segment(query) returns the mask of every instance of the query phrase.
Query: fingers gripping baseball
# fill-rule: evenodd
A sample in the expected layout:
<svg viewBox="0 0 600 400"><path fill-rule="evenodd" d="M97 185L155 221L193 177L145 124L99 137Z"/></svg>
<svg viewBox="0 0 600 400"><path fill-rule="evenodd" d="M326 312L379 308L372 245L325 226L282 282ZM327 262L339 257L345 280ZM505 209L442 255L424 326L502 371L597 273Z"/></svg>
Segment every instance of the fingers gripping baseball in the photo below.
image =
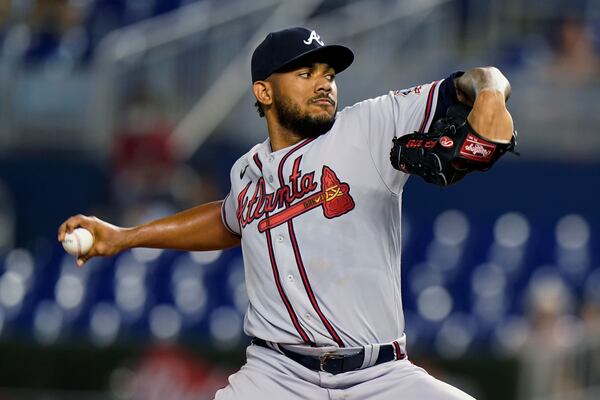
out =
<svg viewBox="0 0 600 400"><path fill-rule="evenodd" d="M105 222L93 216L76 215L67 219L64 223L60 225L58 232L58 241L63 242L68 234L73 233L77 228L81 228L85 229L91 233L93 241L89 250L77 252L77 260L76 262L79 267L83 266L87 261L96 256L111 256L123 250L122 239L122 229L118 227Z"/></svg>

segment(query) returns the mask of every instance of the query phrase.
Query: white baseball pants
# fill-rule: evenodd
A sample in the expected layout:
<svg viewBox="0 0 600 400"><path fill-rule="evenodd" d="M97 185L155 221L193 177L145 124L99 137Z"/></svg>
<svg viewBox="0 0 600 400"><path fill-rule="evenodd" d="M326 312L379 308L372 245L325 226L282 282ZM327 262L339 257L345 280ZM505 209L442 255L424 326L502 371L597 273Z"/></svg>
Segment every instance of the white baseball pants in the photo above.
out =
<svg viewBox="0 0 600 400"><path fill-rule="evenodd" d="M261 400L393 400L475 400L471 396L429 375L426 371L407 360L392 361L360 370L334 375L324 372L312 371L274 350L251 344L247 350L247 361L240 371L229 377L229 385L216 393L215 400L232 400L236 399Z"/></svg>

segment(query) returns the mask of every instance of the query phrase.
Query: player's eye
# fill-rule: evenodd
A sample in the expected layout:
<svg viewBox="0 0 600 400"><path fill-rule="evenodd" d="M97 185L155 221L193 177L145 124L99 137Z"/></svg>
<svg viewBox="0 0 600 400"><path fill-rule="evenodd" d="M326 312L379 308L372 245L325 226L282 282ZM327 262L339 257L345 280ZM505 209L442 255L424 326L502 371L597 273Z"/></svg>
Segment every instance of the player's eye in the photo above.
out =
<svg viewBox="0 0 600 400"><path fill-rule="evenodd" d="M306 79L310 77L310 72L302 72L297 75L301 77L301 78L305 78Z"/></svg>
<svg viewBox="0 0 600 400"><path fill-rule="evenodd" d="M327 74L326 76L326 80L327 79L330 81L334 81L335 79L335 74Z"/></svg>

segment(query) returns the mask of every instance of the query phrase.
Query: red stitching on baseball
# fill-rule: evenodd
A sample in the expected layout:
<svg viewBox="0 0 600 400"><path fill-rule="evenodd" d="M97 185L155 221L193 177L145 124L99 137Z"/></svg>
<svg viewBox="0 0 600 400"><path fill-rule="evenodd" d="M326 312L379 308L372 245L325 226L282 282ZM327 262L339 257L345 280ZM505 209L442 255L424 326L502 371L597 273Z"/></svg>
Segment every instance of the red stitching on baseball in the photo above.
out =
<svg viewBox="0 0 600 400"><path fill-rule="evenodd" d="M81 244L81 243L80 239L78 235L74 230L73 235L76 241L78 252L78 256L82 255Z"/></svg>

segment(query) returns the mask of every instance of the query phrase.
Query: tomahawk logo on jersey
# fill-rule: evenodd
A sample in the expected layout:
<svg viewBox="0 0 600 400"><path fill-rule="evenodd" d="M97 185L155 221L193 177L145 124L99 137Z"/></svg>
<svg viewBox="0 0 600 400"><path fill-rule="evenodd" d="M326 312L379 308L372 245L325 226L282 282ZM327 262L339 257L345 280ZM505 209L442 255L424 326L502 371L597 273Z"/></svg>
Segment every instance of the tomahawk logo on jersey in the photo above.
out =
<svg viewBox="0 0 600 400"><path fill-rule="evenodd" d="M388 155L392 138L416 131L426 131L434 119L444 115L448 106L457 102L453 77L360 102L339 112L332 130L323 135L305 139L293 146L272 153L269 140L257 145L235 163L231 171L231 191L223 204L222 215L225 225L242 239L249 303L245 324L246 334L277 343L306 343L321 346L331 345L342 347L397 341L404 347L404 326L400 290L400 261L401 239L400 227L401 193L408 176L392 168ZM361 293L356 293L356 282L361 282Z"/></svg>
<svg viewBox="0 0 600 400"><path fill-rule="evenodd" d="M333 218L346 213L354 207L354 203L350 194L349 184L341 182L333 170L323 165L320 186L314 181L315 172L303 173L299 168L302 157L300 156L294 161L292 173L289 178L289 185L285 184L273 193L267 193L264 177L260 177L256 183L249 182L238 196L237 213L236 215L239 223L242 228L256 219L260 219L258 228L260 232L273 228L319 206L323 207L323 213L326 218ZM285 205L291 206L266 217L265 214L273 212L283 207ZM253 194L250 194L250 189L254 185Z"/></svg>

